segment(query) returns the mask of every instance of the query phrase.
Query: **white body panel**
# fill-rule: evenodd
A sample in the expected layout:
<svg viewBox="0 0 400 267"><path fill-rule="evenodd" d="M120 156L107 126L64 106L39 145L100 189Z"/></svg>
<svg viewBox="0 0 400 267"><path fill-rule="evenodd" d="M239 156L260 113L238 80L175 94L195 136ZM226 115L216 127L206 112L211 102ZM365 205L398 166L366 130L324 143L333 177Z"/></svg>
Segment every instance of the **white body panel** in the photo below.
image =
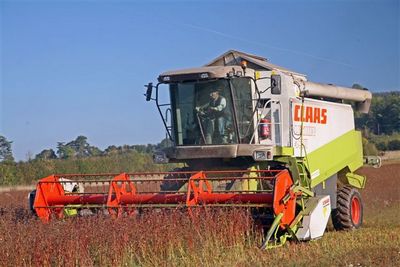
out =
<svg viewBox="0 0 400 267"><path fill-rule="evenodd" d="M306 98L303 107L303 135L302 142L305 146L301 150L301 141L300 137L301 127L301 111L302 103L300 99L292 98L291 103L292 137L291 135L292 145L294 148L294 155L297 157L302 157L325 145L344 134L354 129L354 117L352 108L350 105L310 99Z"/></svg>
<svg viewBox="0 0 400 267"><path fill-rule="evenodd" d="M82 184L75 182L69 179L63 178L59 178L59 181L62 182L61 184L65 192L71 193L72 192L78 192L83 193L84 191Z"/></svg>
<svg viewBox="0 0 400 267"><path fill-rule="evenodd" d="M331 210L330 195L325 196L318 196L318 203L315 208L311 211L309 215L304 216L302 226L297 232L296 235L298 239L304 241L321 237L325 231L330 216Z"/></svg>

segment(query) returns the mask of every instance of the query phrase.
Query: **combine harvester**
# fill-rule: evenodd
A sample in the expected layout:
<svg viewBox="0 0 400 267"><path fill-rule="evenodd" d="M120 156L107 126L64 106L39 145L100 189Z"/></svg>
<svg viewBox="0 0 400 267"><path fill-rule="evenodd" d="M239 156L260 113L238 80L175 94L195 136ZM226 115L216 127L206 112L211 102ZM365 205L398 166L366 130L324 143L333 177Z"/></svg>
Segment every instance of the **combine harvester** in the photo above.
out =
<svg viewBox="0 0 400 267"><path fill-rule="evenodd" d="M151 83L147 84L146 101L154 100L164 123L171 146L154 154L155 163L184 163L186 167L163 173L135 173L80 175L53 175L40 180L35 191L31 195L31 207L42 221L74 215L99 208L114 217L133 215L145 208L186 208L190 210L197 207L248 207L256 219L266 227L266 234L262 248L270 248L282 245L287 239L301 241L316 239L324 234L330 215L336 229L349 230L361 227L363 217L363 203L358 189L364 188L367 178L354 172L366 163L380 165L379 159L371 158L363 159L361 134L354 129L353 106L356 111L368 113L372 94L368 91L306 81L306 76L272 64L266 58L230 50L203 67L164 72L158 78L159 83L155 86ZM170 97L162 97L169 92Z"/></svg>

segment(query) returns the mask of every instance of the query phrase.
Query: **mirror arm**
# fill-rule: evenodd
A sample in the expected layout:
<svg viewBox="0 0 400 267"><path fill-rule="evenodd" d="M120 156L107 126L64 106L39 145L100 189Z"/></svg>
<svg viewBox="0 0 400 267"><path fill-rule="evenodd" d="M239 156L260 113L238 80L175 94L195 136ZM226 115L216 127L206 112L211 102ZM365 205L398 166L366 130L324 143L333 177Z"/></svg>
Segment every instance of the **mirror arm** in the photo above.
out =
<svg viewBox="0 0 400 267"><path fill-rule="evenodd" d="M147 89L145 94L143 95L146 97L146 101L155 100L157 100L151 97L152 95L152 91L154 87L152 82L150 82L146 85L144 85ZM158 84L157 85L158 87Z"/></svg>

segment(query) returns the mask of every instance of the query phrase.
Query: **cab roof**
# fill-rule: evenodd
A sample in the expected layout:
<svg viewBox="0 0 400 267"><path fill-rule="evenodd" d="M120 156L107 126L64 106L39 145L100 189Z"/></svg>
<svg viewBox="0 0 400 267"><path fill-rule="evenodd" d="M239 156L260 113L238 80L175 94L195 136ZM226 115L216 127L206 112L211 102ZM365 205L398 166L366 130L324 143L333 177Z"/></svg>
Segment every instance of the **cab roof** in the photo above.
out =
<svg viewBox="0 0 400 267"><path fill-rule="evenodd" d="M208 73L204 78L213 78L222 77L226 76L226 73L233 68L240 70L240 65L243 60L247 62L247 67L253 69L257 71L274 71L274 70L285 73L291 75L297 76L305 79L306 75L302 74L274 64L270 63L267 59L263 57L242 52L234 50L229 50L202 67L184 69L167 71L161 74L158 79L165 82L165 77L167 77L169 82L172 82L173 80L186 79L188 78L193 79L199 79L203 74ZM199 77L196 76L197 73Z"/></svg>
<svg viewBox="0 0 400 267"><path fill-rule="evenodd" d="M235 50L229 50L216 58L209 63L204 66L225 66L240 65L243 60L247 61L248 67L257 70L264 70L271 71L275 70L299 76L305 77L306 75L288 69L274 64L270 63L267 58L247 53Z"/></svg>

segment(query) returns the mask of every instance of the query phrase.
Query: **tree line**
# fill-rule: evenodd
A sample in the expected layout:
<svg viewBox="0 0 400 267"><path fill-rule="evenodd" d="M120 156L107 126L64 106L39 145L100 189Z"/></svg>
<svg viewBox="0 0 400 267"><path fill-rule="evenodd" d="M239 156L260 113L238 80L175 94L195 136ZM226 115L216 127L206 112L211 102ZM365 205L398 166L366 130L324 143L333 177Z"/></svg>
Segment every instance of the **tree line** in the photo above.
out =
<svg viewBox="0 0 400 267"><path fill-rule="evenodd" d="M355 113L355 124L357 129L362 131L365 138L366 138L365 143L369 143L369 146L376 151L400 150L400 92L394 92L374 93L370 110L368 114Z"/></svg>
<svg viewBox="0 0 400 267"><path fill-rule="evenodd" d="M383 93L376 93L373 95L372 104L370 110L368 114L364 114L356 113L355 121L357 128L370 133L377 135L390 135L397 132L400 132L400 92L387 92Z"/></svg>
<svg viewBox="0 0 400 267"><path fill-rule="evenodd" d="M52 149L46 149L42 151L33 158L36 160L61 159L85 158L89 157L106 156L112 155L121 154L134 151L141 153L151 153L168 145L168 140L162 140L160 144L134 145L125 145L121 146L109 145L106 149L102 150L95 146L90 145L87 140L87 137L83 136L79 136L74 140L68 143L62 142L57 142L57 152Z"/></svg>
<svg viewBox="0 0 400 267"><path fill-rule="evenodd" d="M158 144L136 145L128 145L118 146L112 145L103 150L89 144L86 136L79 136L74 140L70 142L58 142L56 152L52 149L45 149L39 153L31 160L15 162L13 157L11 148L12 142L7 140L4 136L0 136L0 185L6 185L29 184L35 183L39 179L55 173L79 173L83 174L94 173L112 173L133 172L156 171L167 171L177 166L154 164L152 157L152 152L169 145L169 141L165 140Z"/></svg>

